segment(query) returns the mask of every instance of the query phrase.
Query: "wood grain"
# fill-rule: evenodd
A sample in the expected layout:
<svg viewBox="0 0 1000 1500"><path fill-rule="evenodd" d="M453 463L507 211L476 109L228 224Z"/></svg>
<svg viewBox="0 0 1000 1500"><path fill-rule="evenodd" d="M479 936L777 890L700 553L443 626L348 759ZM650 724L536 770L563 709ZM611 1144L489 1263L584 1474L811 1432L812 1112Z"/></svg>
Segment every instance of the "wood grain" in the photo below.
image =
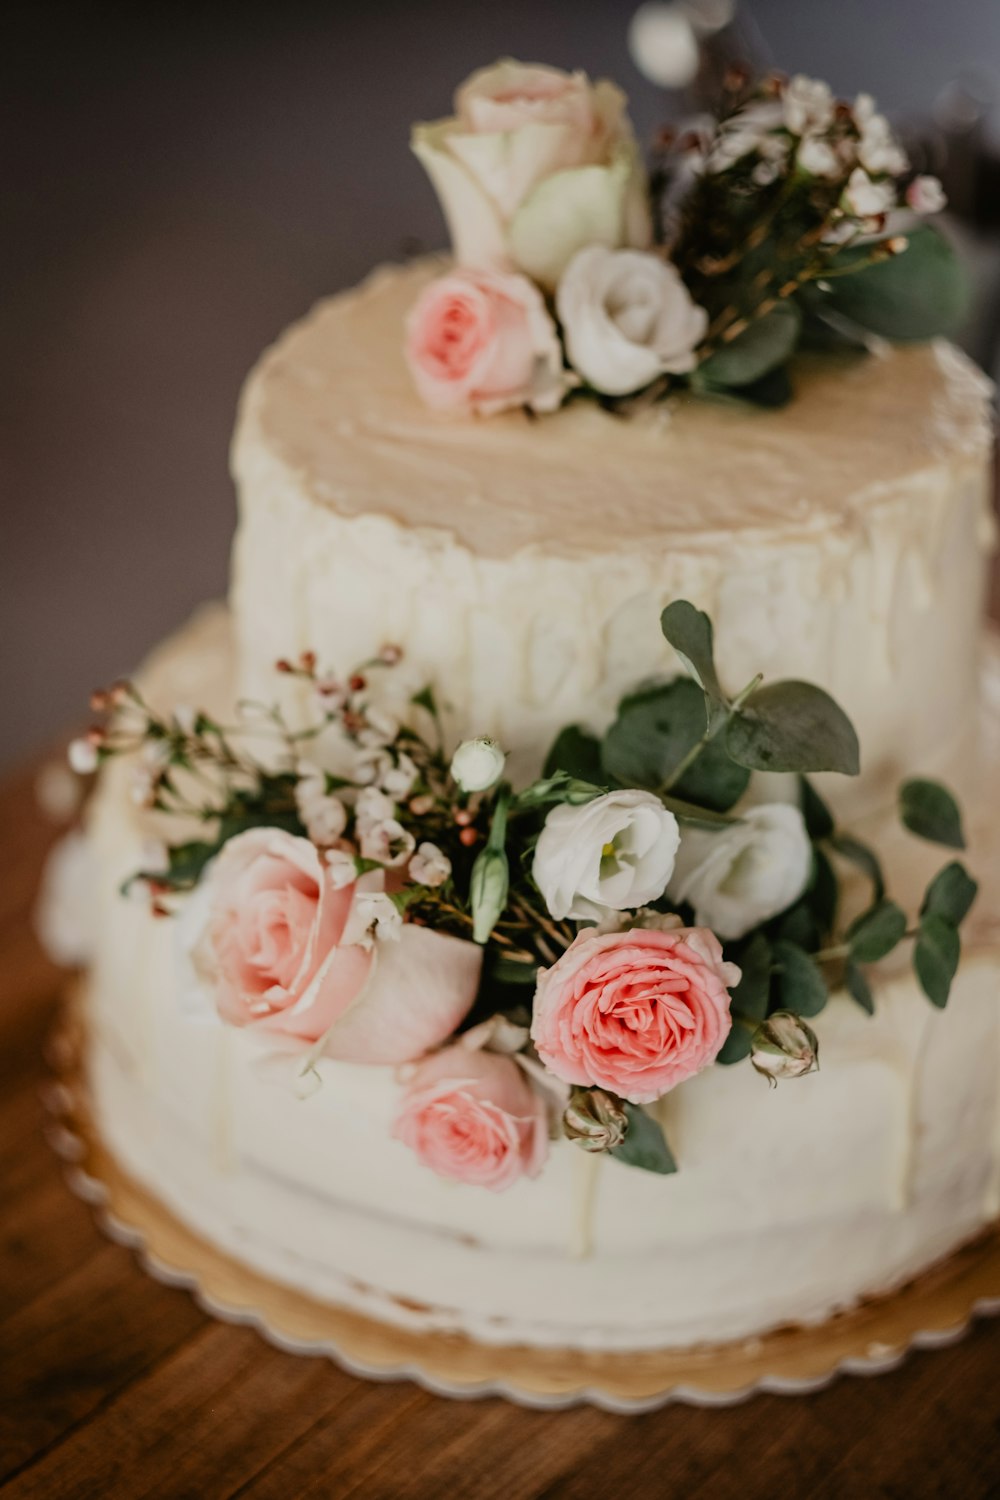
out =
<svg viewBox="0 0 1000 1500"><path fill-rule="evenodd" d="M812 1397L761 1396L733 1409L674 1408L626 1419L587 1408L549 1414L519 1410L499 1401L447 1402L408 1384L362 1383L320 1359L292 1358L267 1345L249 1330L210 1321L186 1294L148 1279L129 1253L102 1238L85 1207L68 1192L42 1133L43 1046L59 996L60 976L41 956L29 929L30 903L50 833L34 806L30 771L0 786L0 1376L0 1495L13 1497L214 1497L364 1496L366 1500L504 1496L506 1500L584 1500L678 1495L693 1500L762 1496L956 1498L975 1500L1000 1492L1000 1323L984 1323L951 1349L914 1355L898 1372L873 1379L846 1378Z"/></svg>

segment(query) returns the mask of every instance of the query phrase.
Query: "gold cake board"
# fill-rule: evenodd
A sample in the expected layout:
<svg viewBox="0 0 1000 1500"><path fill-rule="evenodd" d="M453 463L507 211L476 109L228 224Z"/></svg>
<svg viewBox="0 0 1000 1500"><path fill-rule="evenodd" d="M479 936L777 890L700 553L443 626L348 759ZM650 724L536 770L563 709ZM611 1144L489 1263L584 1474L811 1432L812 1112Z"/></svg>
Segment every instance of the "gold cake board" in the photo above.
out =
<svg viewBox="0 0 1000 1500"><path fill-rule="evenodd" d="M111 1237L135 1250L146 1270L165 1283L186 1287L206 1311L225 1320L250 1324L273 1343L291 1352L326 1356L356 1375L380 1379L410 1379L441 1395L468 1397L498 1395L526 1405L552 1408L587 1402L616 1412L645 1411L676 1400L705 1405L730 1405L760 1391L800 1394L824 1387L840 1373L875 1374L896 1368L910 1349L942 1346L960 1339L975 1316L1000 1313L1000 1229L991 1230L896 1293L875 1299L814 1327L789 1327L741 1342L688 1349L609 1354L480 1344L460 1335L409 1331L312 1298L273 1281L217 1250L187 1227L148 1191L129 1178L102 1144L91 1119L80 1061L80 1033L69 1017L52 1039L50 1051L55 1080L48 1092L52 1144L66 1162L69 1185L94 1208L101 1226Z"/></svg>

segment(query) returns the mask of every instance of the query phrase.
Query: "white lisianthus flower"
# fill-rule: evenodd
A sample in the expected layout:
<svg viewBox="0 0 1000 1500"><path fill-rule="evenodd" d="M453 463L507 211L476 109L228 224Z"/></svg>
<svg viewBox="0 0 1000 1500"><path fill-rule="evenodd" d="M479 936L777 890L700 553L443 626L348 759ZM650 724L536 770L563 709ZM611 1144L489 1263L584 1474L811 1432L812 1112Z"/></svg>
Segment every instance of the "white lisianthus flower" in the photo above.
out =
<svg viewBox="0 0 1000 1500"><path fill-rule="evenodd" d="M782 94L782 102L784 122L788 130L795 136L821 132L827 129L834 119L835 103L830 87L825 82L802 75L797 75L790 79Z"/></svg>
<svg viewBox="0 0 1000 1500"><path fill-rule="evenodd" d="M923 175L917 177L911 182L906 191L906 202L913 211L922 215L934 214L943 210L947 203L947 199L939 179L933 176Z"/></svg>
<svg viewBox="0 0 1000 1500"><path fill-rule="evenodd" d="M696 924L712 929L723 940L735 940L789 907L803 893L812 868L812 848L801 811L793 804L766 804L746 809L739 821L717 832L688 828L684 833L668 888L670 898L693 906Z"/></svg>
<svg viewBox="0 0 1000 1500"><path fill-rule="evenodd" d="M860 218L878 217L886 213L896 204L896 191L893 183L874 181L862 167L857 167L851 174L844 192L843 199L844 204L851 213Z"/></svg>
<svg viewBox="0 0 1000 1500"><path fill-rule="evenodd" d="M425 841L418 846L409 863L409 876L415 883L433 888L440 886L449 878L452 868L450 859L433 843Z"/></svg>
<svg viewBox="0 0 1000 1500"><path fill-rule="evenodd" d="M581 805L561 804L550 811L536 846L531 873L555 919L598 921L609 911L639 908L661 897L671 876L680 839L677 820L653 793L634 789L612 791Z"/></svg>
<svg viewBox="0 0 1000 1500"><path fill-rule="evenodd" d="M458 266L498 270L519 270L546 287L553 287L574 252L587 243L648 246L652 236L641 158L626 111L626 97L609 81L592 82L584 75L507 59L475 73L456 91L454 116L414 128L411 147L426 169L442 204Z"/></svg>
<svg viewBox="0 0 1000 1500"><path fill-rule="evenodd" d="M319 767L303 764L299 766L300 778L296 785L294 794L297 810L310 840L320 846L332 845L342 836L347 823L347 812L340 799L326 792L326 775Z"/></svg>
<svg viewBox="0 0 1000 1500"><path fill-rule="evenodd" d="M487 737L482 737L465 741L456 749L451 762L451 775L462 791L472 793L486 790L495 784L503 773L506 757L503 751L495 741Z"/></svg>
<svg viewBox="0 0 1000 1500"><path fill-rule="evenodd" d="M643 388L663 374L689 372L696 363L694 351L704 336L709 322L706 311L693 302L675 266L653 254L591 246L577 253L558 286L557 305L570 363L593 388L607 395L626 395Z"/></svg>

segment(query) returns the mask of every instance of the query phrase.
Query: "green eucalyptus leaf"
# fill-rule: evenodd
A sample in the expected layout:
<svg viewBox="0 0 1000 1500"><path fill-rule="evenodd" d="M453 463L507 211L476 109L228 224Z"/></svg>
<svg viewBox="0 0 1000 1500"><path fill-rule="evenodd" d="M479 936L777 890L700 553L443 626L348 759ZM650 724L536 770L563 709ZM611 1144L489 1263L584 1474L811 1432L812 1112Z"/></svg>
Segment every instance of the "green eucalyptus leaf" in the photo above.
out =
<svg viewBox="0 0 1000 1500"><path fill-rule="evenodd" d="M677 1164L666 1141L662 1128L656 1120L642 1108L628 1102L623 1102L623 1107L628 1119L628 1129L624 1142L609 1152L615 1159L644 1170L664 1175L674 1174L677 1170Z"/></svg>
<svg viewBox="0 0 1000 1500"><path fill-rule="evenodd" d="M716 832L739 823L741 820L737 817L699 806L668 794L663 794L660 799L667 810L673 812L678 821L692 827L696 827L712 832Z"/></svg>
<svg viewBox="0 0 1000 1500"><path fill-rule="evenodd" d="M520 811L553 803L568 803L580 805L593 800L602 794L604 787L576 779L564 771L557 771L530 785L510 799L512 807Z"/></svg>
<svg viewBox="0 0 1000 1500"><path fill-rule="evenodd" d="M808 898L802 897L776 919L776 936L781 939L805 950L810 951L820 946L823 934Z"/></svg>
<svg viewBox="0 0 1000 1500"><path fill-rule="evenodd" d="M925 994L936 1007L942 1008L946 1005L959 961L961 946L957 929L942 916L932 913L922 918L913 956L915 973Z"/></svg>
<svg viewBox="0 0 1000 1500"><path fill-rule="evenodd" d="M698 684L689 678L679 677L668 683L640 690L621 701L617 718L606 734L602 747L603 776L628 786L659 790L674 769L703 736L707 727L706 699ZM730 760L720 737L708 743L672 790L677 799L712 812L726 812L740 799L749 783L749 771Z"/></svg>
<svg viewBox="0 0 1000 1500"><path fill-rule="evenodd" d="M828 806L807 776L800 776L800 805L810 838L814 841L821 841L831 838L835 829L835 821Z"/></svg>
<svg viewBox="0 0 1000 1500"><path fill-rule="evenodd" d="M703 690L714 702L724 704L726 700L719 683L714 662L714 642L713 627L709 616L686 600L677 600L668 605L661 613L661 627L663 635Z"/></svg>
<svg viewBox="0 0 1000 1500"><path fill-rule="evenodd" d="M822 850L814 848L813 857L813 874L805 898L816 920L821 936L829 934L835 926L840 894L838 881L830 860Z"/></svg>
<svg viewBox="0 0 1000 1500"><path fill-rule="evenodd" d="M908 830L923 839L950 847L964 849L965 843L960 810L950 791L939 782L922 778L913 778L904 782L899 789L899 810L902 821Z"/></svg>
<svg viewBox="0 0 1000 1500"><path fill-rule="evenodd" d="M768 684L756 690L728 723L725 736L727 749L734 760L752 770L801 773L831 771L856 776L860 768L858 739L852 724L833 697L811 683L790 680Z"/></svg>
<svg viewBox="0 0 1000 1500"><path fill-rule="evenodd" d="M977 882L971 877L960 862L954 861L943 868L933 879L927 889L921 909L921 917L932 915L940 916L957 928L961 925L975 901L978 890Z"/></svg>
<svg viewBox="0 0 1000 1500"><path fill-rule="evenodd" d="M905 935L907 924L905 913L895 902L883 899L858 917L848 929L846 936L850 947L851 957L856 963L874 963L885 957L895 948Z"/></svg>
<svg viewBox="0 0 1000 1500"><path fill-rule="evenodd" d="M767 1014L770 991L771 965L771 948L765 933L757 931L740 951L738 961L741 971L741 980L731 992L731 1006L733 1011L751 1020L763 1021ZM749 1045L749 1033L743 1027L735 1027L734 1031L740 1032L746 1037Z"/></svg>
<svg viewBox="0 0 1000 1500"><path fill-rule="evenodd" d="M844 975L844 982L849 994L867 1014L873 1015L875 1007L873 994L865 975L855 962L849 960L845 966Z"/></svg>
<svg viewBox="0 0 1000 1500"><path fill-rule="evenodd" d="M734 1024L715 1059L716 1063L725 1066L729 1066L743 1060L750 1055L752 1048L752 1031L746 1026Z"/></svg>
<svg viewBox="0 0 1000 1500"><path fill-rule="evenodd" d="M699 365L691 378L693 387L711 390L750 387L787 362L797 343L801 325L801 315L793 302L783 301L769 312L752 320L744 331L731 341L723 344Z"/></svg>
<svg viewBox="0 0 1000 1500"><path fill-rule="evenodd" d="M537 965L533 963L517 962L503 955L494 952L490 959L488 973L490 978L501 984L508 985L535 985L537 978Z"/></svg>
<svg viewBox="0 0 1000 1500"><path fill-rule="evenodd" d="M815 1016L823 1010L829 997L827 985L822 972L811 956L796 944L780 938L774 945L773 951L776 968L777 1003L780 1009L805 1017Z"/></svg>
<svg viewBox="0 0 1000 1500"><path fill-rule="evenodd" d="M877 857L871 849L860 841L848 835L838 835L831 840L830 847L843 858L855 865L872 883L874 900L878 902L882 900L885 892L885 885L880 863Z"/></svg>
<svg viewBox="0 0 1000 1500"><path fill-rule="evenodd" d="M826 307L879 336L896 341L918 341L954 332L963 322L969 309L969 284L961 260L943 234L928 225L921 225L908 234L905 252L832 278L817 307ZM871 252L861 247L842 252L834 264L841 269L864 258Z"/></svg>
<svg viewBox="0 0 1000 1500"><path fill-rule="evenodd" d="M577 780L600 785L603 780L599 739L587 731L575 725L563 729L551 747L543 768L543 776L548 779L560 771Z"/></svg>

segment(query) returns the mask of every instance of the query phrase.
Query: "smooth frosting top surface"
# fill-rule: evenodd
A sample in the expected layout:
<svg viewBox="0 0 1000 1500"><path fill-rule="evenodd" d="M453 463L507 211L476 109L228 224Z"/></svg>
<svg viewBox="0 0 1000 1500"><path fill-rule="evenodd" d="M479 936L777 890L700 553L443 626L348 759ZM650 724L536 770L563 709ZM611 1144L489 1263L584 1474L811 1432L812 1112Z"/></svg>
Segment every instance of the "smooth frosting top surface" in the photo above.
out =
<svg viewBox="0 0 1000 1500"><path fill-rule="evenodd" d="M565 555L633 547L645 540L690 542L721 531L806 532L854 522L865 502L966 449L977 452L989 441L986 380L947 343L889 349L872 357L802 358L795 369L796 397L778 412L686 396L631 417L614 416L582 399L540 422L518 411L488 418L449 418L428 411L414 391L402 352L404 319L422 286L439 268L433 261L380 269L358 288L322 302L266 353L248 383L236 439L235 468L241 478L257 456L256 444L295 475L310 498L345 514L379 514L418 529L445 532L481 556L507 556L527 548Z"/></svg>

